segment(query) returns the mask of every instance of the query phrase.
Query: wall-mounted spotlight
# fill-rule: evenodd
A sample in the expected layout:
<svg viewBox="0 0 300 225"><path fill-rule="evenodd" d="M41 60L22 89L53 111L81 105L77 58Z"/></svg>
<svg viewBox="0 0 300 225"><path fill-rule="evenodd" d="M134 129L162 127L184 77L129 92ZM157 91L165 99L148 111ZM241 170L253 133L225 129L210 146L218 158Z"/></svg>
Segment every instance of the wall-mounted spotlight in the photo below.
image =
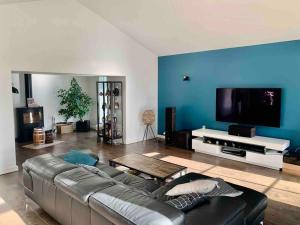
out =
<svg viewBox="0 0 300 225"><path fill-rule="evenodd" d="M190 79L191 78L187 75L184 75L183 77L183 81L189 81Z"/></svg>

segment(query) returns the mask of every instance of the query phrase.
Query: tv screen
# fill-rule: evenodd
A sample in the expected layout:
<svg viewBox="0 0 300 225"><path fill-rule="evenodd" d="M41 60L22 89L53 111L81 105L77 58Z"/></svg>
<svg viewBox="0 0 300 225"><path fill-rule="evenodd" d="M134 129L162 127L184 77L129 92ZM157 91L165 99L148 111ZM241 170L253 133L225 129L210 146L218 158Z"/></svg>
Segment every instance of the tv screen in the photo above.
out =
<svg viewBox="0 0 300 225"><path fill-rule="evenodd" d="M238 123L256 125L275 127L280 127L281 98L281 88L217 88L216 95L216 119L217 121Z"/></svg>

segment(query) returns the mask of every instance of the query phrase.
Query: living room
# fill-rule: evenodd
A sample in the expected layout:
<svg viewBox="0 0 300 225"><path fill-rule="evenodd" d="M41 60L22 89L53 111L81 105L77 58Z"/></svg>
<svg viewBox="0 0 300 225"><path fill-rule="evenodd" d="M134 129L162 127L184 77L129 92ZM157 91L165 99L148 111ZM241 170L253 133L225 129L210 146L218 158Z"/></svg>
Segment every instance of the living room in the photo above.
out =
<svg viewBox="0 0 300 225"><path fill-rule="evenodd" d="M1 104L1 128L0 193L1 201L0 224L182 224L211 224L299 224L300 186L299 160L300 128L298 117L300 107L297 100L300 45L298 1L198 1L182 2L178 1L58 0L2 0L0 4L0 22L2 30L0 38ZM74 115L69 121L73 127L70 133L57 133L57 124L65 119L57 113L61 107L57 94L58 88L69 90L73 76L86 95L91 97L94 103L83 117ZM15 118L14 107L35 108L27 104L44 107L44 125L37 128L42 130L43 142L47 131L60 143L48 146L34 142L34 133L29 135L32 140L25 142L14 142L18 134ZM115 133L106 129L106 119L112 123L116 114L122 107L122 115L120 125ZM102 90L95 88L105 77L122 84L122 91L116 86ZM87 119L91 122L89 132L76 132L76 122ZM32 96L23 95L25 74L32 78ZM122 143L106 142L103 134L112 137L122 137ZM122 96L122 104L115 104L115 98ZM110 117L96 112L113 112ZM181 188L181 193L171 193ZM31 144L33 149L23 147ZM97 167L87 167L91 163Z"/></svg>

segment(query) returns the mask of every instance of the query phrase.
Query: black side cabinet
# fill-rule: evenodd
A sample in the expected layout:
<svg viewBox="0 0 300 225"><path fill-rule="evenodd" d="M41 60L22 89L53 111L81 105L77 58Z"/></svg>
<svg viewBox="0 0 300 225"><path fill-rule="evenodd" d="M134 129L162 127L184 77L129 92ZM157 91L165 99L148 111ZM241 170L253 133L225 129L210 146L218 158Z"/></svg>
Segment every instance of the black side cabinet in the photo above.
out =
<svg viewBox="0 0 300 225"><path fill-rule="evenodd" d="M192 150L192 131L190 130L180 130L182 131L177 131L176 134L175 143L176 147L185 149L190 150Z"/></svg>

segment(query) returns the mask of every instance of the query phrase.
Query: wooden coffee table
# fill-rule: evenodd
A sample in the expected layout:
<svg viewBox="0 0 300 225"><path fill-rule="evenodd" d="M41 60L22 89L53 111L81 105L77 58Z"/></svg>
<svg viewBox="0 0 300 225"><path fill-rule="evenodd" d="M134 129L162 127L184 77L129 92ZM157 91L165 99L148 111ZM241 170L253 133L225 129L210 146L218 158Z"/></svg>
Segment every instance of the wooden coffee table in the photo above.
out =
<svg viewBox="0 0 300 225"><path fill-rule="evenodd" d="M164 182L169 178L179 173L181 175L186 172L187 168L182 166L167 162L139 154L129 154L115 159L109 160L109 164L114 167L118 165L124 166L132 170L151 176L152 178L156 178L159 182Z"/></svg>

